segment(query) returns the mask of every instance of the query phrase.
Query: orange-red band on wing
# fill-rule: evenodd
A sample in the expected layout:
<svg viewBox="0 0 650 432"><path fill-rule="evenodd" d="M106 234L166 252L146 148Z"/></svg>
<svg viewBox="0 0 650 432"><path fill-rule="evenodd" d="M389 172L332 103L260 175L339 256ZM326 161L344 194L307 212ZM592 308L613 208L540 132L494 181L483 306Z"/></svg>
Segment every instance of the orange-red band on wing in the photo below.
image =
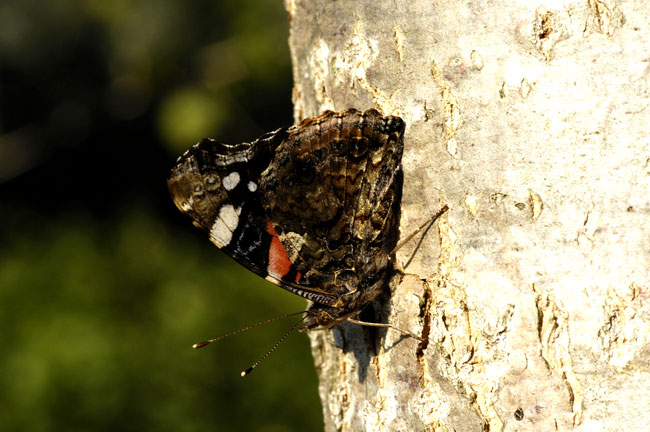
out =
<svg viewBox="0 0 650 432"><path fill-rule="evenodd" d="M266 230L272 237L269 249L268 269L267 270L269 274L276 275L282 278L289 274L291 269L292 263L289 258L287 253L282 244L275 230L270 221L267 220L267 225ZM295 279L296 283L302 275L297 271Z"/></svg>

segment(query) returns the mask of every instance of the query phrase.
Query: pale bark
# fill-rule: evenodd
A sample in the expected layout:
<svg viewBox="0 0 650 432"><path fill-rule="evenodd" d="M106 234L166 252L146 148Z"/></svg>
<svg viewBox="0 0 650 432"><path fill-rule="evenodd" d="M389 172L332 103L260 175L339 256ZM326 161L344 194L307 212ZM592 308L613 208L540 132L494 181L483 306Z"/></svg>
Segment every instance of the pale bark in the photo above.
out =
<svg viewBox="0 0 650 432"><path fill-rule="evenodd" d="M408 274L386 299L373 304L374 316L426 336L426 344L392 331L370 329L351 324L310 334L327 431L372 431L435 430L448 431L647 430L650 420L650 41L650 9L645 2L600 0L533 2L350 0L285 0L291 20L290 43L294 68L295 121L328 109L371 108L402 117L407 123L403 164L405 173L401 233L408 233L446 203L451 210L419 241L412 242L397 253Z"/></svg>

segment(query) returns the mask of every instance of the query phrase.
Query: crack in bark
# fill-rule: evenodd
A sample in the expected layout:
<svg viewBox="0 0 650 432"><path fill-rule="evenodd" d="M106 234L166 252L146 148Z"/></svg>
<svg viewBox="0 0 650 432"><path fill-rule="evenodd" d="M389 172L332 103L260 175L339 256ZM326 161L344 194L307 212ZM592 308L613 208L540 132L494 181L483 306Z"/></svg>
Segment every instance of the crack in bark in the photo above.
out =
<svg viewBox="0 0 650 432"><path fill-rule="evenodd" d="M541 346L541 354L550 370L560 375L567 384L573 413L573 422L574 426L580 425L582 418L582 407L584 396L584 392L581 384L573 370L569 346L568 313L558 306L553 295L544 289L532 284L533 289L537 296L536 302L539 319L538 329Z"/></svg>
<svg viewBox="0 0 650 432"><path fill-rule="evenodd" d="M626 369L633 368L648 371L648 364L644 360L634 360L645 347L649 339L650 325L645 318L650 313L650 306L644 306L641 300L646 290L633 281L626 291L621 293L612 288L607 290L607 297L605 305L606 323L599 329L598 336L603 354L603 360L616 368L619 373Z"/></svg>
<svg viewBox="0 0 650 432"><path fill-rule="evenodd" d="M430 321L431 323L431 311L433 300L432 290L426 280L422 280L424 288L424 303L422 308L424 311L422 335L422 339L419 343L416 353L417 358L420 363L424 360L424 353L428 346L429 342L429 336L431 328Z"/></svg>

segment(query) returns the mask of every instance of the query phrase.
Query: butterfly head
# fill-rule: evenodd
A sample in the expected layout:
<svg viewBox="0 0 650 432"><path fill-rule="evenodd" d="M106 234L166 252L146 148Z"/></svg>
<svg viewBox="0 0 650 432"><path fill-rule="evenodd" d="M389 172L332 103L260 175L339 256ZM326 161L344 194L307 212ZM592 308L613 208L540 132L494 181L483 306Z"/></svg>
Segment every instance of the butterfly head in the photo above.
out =
<svg viewBox="0 0 650 432"><path fill-rule="evenodd" d="M303 325L300 329L301 332L317 329L327 329L339 324L340 324L359 313L359 310L350 310L328 307L314 304L307 312Z"/></svg>

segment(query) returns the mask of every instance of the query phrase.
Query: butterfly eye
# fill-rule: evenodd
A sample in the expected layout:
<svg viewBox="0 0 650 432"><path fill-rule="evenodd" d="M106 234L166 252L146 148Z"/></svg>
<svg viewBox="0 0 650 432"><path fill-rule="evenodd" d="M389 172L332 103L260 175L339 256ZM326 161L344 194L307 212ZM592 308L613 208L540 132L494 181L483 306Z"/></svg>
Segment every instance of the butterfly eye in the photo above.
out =
<svg viewBox="0 0 650 432"><path fill-rule="evenodd" d="M329 327L333 320L333 318L331 315L324 311L319 311L318 315L315 318L315 320L319 326L324 327Z"/></svg>

